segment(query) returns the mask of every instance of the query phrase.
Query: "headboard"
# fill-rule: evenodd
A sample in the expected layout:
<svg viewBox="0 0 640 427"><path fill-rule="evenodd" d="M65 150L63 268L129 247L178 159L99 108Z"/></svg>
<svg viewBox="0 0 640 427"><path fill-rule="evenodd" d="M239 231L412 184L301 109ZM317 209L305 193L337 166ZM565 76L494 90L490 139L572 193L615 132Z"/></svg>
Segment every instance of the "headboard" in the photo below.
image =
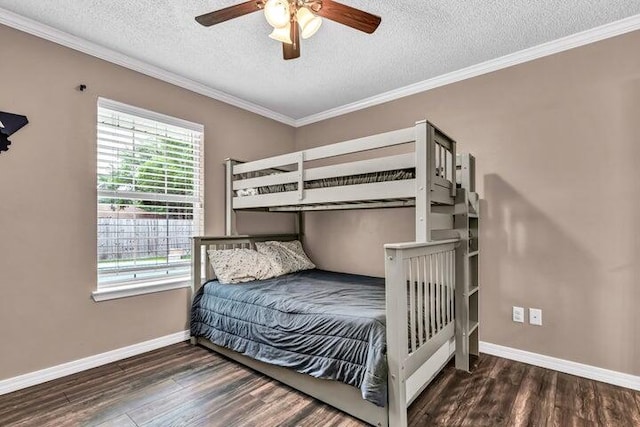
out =
<svg viewBox="0 0 640 427"><path fill-rule="evenodd" d="M193 237L192 260L192 277L193 281L192 290L194 295L201 286L213 276L213 271L209 261L208 250L213 249L221 250L225 249L248 248L255 249L255 242L274 241L287 241L300 240L299 234L292 233L290 234L241 235L229 236L199 236Z"/></svg>

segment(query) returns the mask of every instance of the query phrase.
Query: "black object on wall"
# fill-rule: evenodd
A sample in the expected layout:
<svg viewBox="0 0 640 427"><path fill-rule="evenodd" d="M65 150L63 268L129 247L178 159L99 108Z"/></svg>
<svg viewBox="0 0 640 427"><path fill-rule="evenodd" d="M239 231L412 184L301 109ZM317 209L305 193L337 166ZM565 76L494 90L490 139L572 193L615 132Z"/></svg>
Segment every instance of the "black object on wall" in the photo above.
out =
<svg viewBox="0 0 640 427"><path fill-rule="evenodd" d="M9 147L12 143L7 138L19 130L27 124L28 124L28 120L26 116L19 115L0 111L0 154L4 151L8 151Z"/></svg>

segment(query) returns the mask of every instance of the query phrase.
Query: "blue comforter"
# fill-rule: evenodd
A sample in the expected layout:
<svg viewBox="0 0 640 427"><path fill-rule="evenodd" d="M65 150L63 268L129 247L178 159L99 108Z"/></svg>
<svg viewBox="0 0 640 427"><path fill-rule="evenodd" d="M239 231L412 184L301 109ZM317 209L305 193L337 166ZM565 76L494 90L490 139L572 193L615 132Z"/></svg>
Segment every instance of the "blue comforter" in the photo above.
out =
<svg viewBox="0 0 640 427"><path fill-rule="evenodd" d="M319 378L337 380L358 388L362 391L363 398L379 406L387 404L387 375L385 325L385 300L384 279L316 270L308 270L271 279L240 284L224 285L216 281L209 282L198 291L193 303L191 321L191 335L197 337L204 337L214 343L264 362L289 368Z"/></svg>

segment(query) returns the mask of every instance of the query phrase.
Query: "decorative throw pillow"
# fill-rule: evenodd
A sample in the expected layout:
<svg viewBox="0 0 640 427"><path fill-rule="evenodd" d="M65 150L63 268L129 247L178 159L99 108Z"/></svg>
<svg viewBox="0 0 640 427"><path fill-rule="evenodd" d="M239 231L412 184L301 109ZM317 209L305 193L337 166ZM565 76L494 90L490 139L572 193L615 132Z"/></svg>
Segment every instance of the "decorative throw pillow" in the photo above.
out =
<svg viewBox="0 0 640 427"><path fill-rule="evenodd" d="M294 272L316 268L304 251L300 241L292 241L286 242L272 241L266 242L256 242L256 248L259 253L265 255L271 261L273 276L278 276Z"/></svg>
<svg viewBox="0 0 640 427"><path fill-rule="evenodd" d="M226 284L239 283L257 280L263 280L271 278L275 276L272 270L272 262L265 256L252 249L232 249L230 250L209 250L208 253L210 262L217 278L220 283Z"/></svg>

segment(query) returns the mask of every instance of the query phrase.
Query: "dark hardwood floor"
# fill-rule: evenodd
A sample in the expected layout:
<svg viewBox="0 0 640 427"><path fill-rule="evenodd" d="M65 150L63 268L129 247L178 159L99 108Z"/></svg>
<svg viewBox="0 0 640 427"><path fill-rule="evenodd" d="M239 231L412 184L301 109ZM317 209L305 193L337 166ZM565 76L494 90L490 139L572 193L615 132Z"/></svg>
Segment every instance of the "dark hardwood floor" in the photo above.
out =
<svg viewBox="0 0 640 427"><path fill-rule="evenodd" d="M361 422L290 388L205 349L182 343L0 397L0 426L116 426L120 427L151 426L363 426ZM450 364L409 409L410 426L640 426L640 394L629 390L483 354L476 363L476 368L472 374L458 372Z"/></svg>

